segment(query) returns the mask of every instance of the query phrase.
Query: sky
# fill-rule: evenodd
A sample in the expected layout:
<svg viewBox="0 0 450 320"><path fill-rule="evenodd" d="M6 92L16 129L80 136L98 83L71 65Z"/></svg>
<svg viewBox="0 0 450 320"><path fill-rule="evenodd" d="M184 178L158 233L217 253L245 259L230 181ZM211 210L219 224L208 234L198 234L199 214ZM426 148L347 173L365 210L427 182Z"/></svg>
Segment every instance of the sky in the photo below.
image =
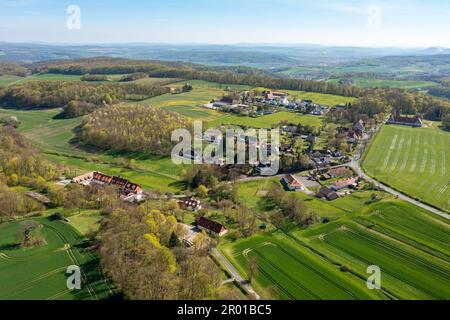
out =
<svg viewBox="0 0 450 320"><path fill-rule="evenodd" d="M0 41L15 42L77 43L198 43L221 44L255 43L274 44L311 44L376 47L450 47L450 1L434 0L346 0L339 1L327 0L126 0L0 0Z"/></svg>

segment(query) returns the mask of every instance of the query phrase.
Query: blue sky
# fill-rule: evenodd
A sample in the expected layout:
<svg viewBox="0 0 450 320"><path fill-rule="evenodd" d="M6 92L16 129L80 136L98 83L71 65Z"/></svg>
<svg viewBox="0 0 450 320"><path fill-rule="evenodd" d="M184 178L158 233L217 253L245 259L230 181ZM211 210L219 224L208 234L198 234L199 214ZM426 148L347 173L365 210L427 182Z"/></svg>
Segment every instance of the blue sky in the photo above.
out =
<svg viewBox="0 0 450 320"><path fill-rule="evenodd" d="M450 46L450 1L428 0L347 0L337 1L327 0L143 0L0 0L0 41L27 42L98 43L145 42L188 43L309 43L331 45L420 47L437 46ZM65 26L69 15L66 11L69 5L78 5L81 11L81 30L70 30Z"/></svg>

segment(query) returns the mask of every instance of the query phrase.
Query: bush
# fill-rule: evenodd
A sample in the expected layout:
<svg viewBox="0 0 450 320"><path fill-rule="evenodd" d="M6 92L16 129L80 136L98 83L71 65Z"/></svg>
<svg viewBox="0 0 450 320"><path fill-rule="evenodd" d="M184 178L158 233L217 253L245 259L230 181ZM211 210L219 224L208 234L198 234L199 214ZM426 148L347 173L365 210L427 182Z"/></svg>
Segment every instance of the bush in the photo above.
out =
<svg viewBox="0 0 450 320"><path fill-rule="evenodd" d="M64 214L60 212L56 212L49 216L49 220L54 221L60 220L64 220L65 219L65 215Z"/></svg>

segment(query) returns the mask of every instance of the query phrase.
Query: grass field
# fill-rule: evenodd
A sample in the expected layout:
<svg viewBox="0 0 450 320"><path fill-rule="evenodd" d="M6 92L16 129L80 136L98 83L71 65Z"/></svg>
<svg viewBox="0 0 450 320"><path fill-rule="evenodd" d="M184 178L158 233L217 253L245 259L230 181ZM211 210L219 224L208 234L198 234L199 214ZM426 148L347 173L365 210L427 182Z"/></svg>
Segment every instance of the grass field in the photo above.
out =
<svg viewBox="0 0 450 320"><path fill-rule="evenodd" d="M338 95L309 92L289 90L284 90L280 89L279 91L287 93L291 96L294 96L302 100L311 100L315 103L323 105L327 105L333 107L337 105L341 105L345 104L349 102L355 102L356 98L340 96ZM262 90L269 90L271 89L259 88L257 89Z"/></svg>
<svg viewBox="0 0 450 320"><path fill-rule="evenodd" d="M9 85L15 83L22 83L32 81L81 81L81 75L49 74L38 74L26 77L10 76L6 75L4 76L0 76L0 86ZM168 78L146 78L135 81L136 83L149 84L166 83L172 81L176 82L180 80L176 79ZM118 82L126 74L107 74L108 82ZM98 82L87 82L90 83L100 83Z"/></svg>
<svg viewBox="0 0 450 320"><path fill-rule="evenodd" d="M15 237L20 222L14 222L0 225L0 299L5 300L17 299L22 300L40 300L107 299L112 293L109 282L103 279L98 263L98 259L94 253L86 250L83 238L69 225L60 221L51 221L46 218L33 218L43 225L43 233L46 243L40 247L28 249L21 248ZM67 267L75 264L81 268L83 281L81 291L69 291L66 285L67 277L66 273Z"/></svg>
<svg viewBox="0 0 450 320"><path fill-rule="evenodd" d="M303 125L308 125L312 126L321 127L323 123L321 117L314 116L282 111L269 115L262 116L255 118L248 117L231 114L223 114L216 119L209 121L208 124L209 127L215 127L219 126L223 124L242 125L251 127L262 128L271 128L276 125L283 121L288 121L296 124L300 123Z"/></svg>
<svg viewBox="0 0 450 320"><path fill-rule="evenodd" d="M101 215L98 210L84 210L74 215L69 218L69 224L75 228L81 235L85 236L91 232L95 232L99 230L100 225Z"/></svg>
<svg viewBox="0 0 450 320"><path fill-rule="evenodd" d="M146 189L175 192L180 190L177 181L184 167L174 165L169 157L152 156L128 153L122 154L89 150L81 147L76 143L71 143L76 136L74 130L82 123L82 118L68 119L57 119L53 118L59 113L58 109L21 111L6 109L0 109L0 117L14 115L21 121L20 131L45 153L48 159L54 162L63 164L74 169L80 174L90 171L97 170L110 175L120 175L141 185ZM116 164L117 157L136 160L136 168L131 170Z"/></svg>
<svg viewBox="0 0 450 320"><path fill-rule="evenodd" d="M15 76L3 75L5 76L0 76L0 87L3 86L9 85L9 84L17 82L24 78L16 76Z"/></svg>
<svg viewBox="0 0 450 320"><path fill-rule="evenodd" d="M411 196L448 211L450 210L450 168L449 164L450 154L450 134L437 128L412 128L404 126L384 126L371 146L363 163L363 167L368 174L389 185Z"/></svg>
<svg viewBox="0 0 450 320"><path fill-rule="evenodd" d="M366 88L385 87L394 88L411 89L424 88L437 85L437 83L429 81L404 80L392 80L380 79L358 78L351 78L354 82L354 86L362 88ZM333 83L338 83L338 79L334 79L329 81Z"/></svg>
<svg viewBox="0 0 450 320"><path fill-rule="evenodd" d="M306 194L302 192L296 192L295 195L304 201L306 206L313 212L323 218L331 218L336 219L364 206L374 192L358 192L346 197L331 202L322 200ZM245 204L248 207L253 208L261 212L266 210L265 204L263 200L264 191L269 190L271 183L280 183L278 178L273 179L267 179L248 181L238 183L238 197L241 203Z"/></svg>

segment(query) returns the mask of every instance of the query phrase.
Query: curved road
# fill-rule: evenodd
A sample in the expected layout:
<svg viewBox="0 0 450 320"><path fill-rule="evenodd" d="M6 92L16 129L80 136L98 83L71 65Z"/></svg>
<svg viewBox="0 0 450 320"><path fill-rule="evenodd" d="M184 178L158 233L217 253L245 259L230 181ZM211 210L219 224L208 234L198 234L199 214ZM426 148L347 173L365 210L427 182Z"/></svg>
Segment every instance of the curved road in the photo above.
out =
<svg viewBox="0 0 450 320"><path fill-rule="evenodd" d="M450 215L423 203L412 198L389 187L381 183L365 174L357 161L351 161L350 165L357 173L361 177L387 192L398 197L399 198L405 201L407 201L428 211L444 218L450 220Z"/></svg>
<svg viewBox="0 0 450 320"><path fill-rule="evenodd" d="M440 216L446 219L450 220L450 215L444 212L412 198L385 185L382 183L365 174L360 165L359 161L363 153L368 142L375 132L379 130L382 126L378 126L369 136L367 133L363 139L363 142L359 150L352 160L348 165L353 168L359 176L372 183L379 188L405 201L409 202L426 210L432 213Z"/></svg>

